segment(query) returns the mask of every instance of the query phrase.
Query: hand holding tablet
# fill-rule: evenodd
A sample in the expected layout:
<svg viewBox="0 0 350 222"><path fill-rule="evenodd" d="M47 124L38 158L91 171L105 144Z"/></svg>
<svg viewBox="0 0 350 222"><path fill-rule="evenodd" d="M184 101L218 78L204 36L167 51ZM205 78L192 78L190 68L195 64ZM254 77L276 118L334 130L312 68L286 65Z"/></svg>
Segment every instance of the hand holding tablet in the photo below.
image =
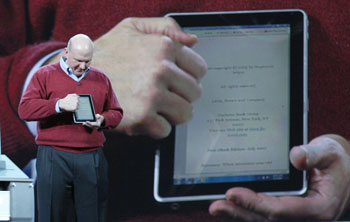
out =
<svg viewBox="0 0 350 222"><path fill-rule="evenodd" d="M177 126L156 154L154 196L159 202L185 201L224 198L227 190L232 187L246 187L258 192L263 192L276 195L293 195L305 193L306 187L305 172L296 170L289 162L289 150L295 145L306 143L307 139L307 18L302 10L275 10L268 11L219 12L203 13L181 13L168 15L176 20L185 31L197 35L199 42L192 48L205 59L208 65L208 74L202 79L203 95L194 106L195 111L194 118L186 124Z"/></svg>
<svg viewBox="0 0 350 222"><path fill-rule="evenodd" d="M284 196L278 197L270 196L260 193L256 193L251 190L244 188L232 188L226 192L226 200L218 200L212 203L209 209L210 214L214 216L226 215L240 221L315 221L334 221L340 218L344 212L348 211L349 200L350 156L349 152L350 148L349 142L345 139L337 135L324 135L313 139L309 144L294 147L291 151L291 161L296 168L310 171L310 182L308 192L302 196ZM348 221L347 217L343 218Z"/></svg>
<svg viewBox="0 0 350 222"><path fill-rule="evenodd" d="M79 95L74 93L72 94L70 94L66 95L66 97L62 99L60 99L58 105L60 110L70 112L74 112L79 106Z"/></svg>
<svg viewBox="0 0 350 222"><path fill-rule="evenodd" d="M102 125L104 121L104 116L99 114L96 114L95 117L96 117L96 121L87 121L83 123L83 125L88 127L90 128L97 129L101 128Z"/></svg>

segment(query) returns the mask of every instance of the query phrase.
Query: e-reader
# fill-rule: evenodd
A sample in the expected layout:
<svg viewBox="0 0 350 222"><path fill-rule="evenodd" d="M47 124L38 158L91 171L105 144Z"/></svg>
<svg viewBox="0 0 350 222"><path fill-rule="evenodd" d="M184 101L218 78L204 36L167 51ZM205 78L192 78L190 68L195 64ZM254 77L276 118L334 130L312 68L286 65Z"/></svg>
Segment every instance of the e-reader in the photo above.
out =
<svg viewBox="0 0 350 222"><path fill-rule="evenodd" d="M75 123L82 123L87 121L94 122L96 121L95 112L93 102L91 95L87 94L79 94L79 106L77 110L73 113L73 118Z"/></svg>
<svg viewBox="0 0 350 222"><path fill-rule="evenodd" d="M255 191L275 195L300 195L306 192L307 187L306 172L295 169L289 161L289 152L293 146L307 143L307 115L308 111L307 78L308 21L306 13L299 9L281 10L238 11L194 13L174 13L166 15L176 20L185 32L195 34L198 38L198 43L192 48L207 61L208 70L201 82L203 90L200 99L195 102L193 119L184 124L174 127L169 137L161 142L155 156L154 197L158 202L170 202L217 199L224 198L227 190L233 187L245 187Z"/></svg>

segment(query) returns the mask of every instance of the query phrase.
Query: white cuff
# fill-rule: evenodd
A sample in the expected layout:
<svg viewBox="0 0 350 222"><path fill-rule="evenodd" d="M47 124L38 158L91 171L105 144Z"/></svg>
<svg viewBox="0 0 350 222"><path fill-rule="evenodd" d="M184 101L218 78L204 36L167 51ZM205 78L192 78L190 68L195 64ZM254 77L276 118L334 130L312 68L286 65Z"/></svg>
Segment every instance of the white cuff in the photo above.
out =
<svg viewBox="0 0 350 222"><path fill-rule="evenodd" d="M59 99L56 103L55 107L55 111L58 113L61 113L62 112L60 108L59 107L59 101L60 101Z"/></svg>

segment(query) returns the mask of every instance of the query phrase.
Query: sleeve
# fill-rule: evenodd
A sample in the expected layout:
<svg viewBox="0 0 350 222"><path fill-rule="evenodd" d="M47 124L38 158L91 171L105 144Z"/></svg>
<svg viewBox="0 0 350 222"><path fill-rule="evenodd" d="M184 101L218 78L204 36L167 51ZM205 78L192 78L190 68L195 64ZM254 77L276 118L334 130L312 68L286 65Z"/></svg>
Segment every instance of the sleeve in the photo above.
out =
<svg viewBox="0 0 350 222"><path fill-rule="evenodd" d="M1 133L2 153L7 155L11 159L20 167L22 167L31 159L35 157L36 151L36 147L33 135L29 131L25 123L20 119L17 111L22 92L23 86L28 73L37 61L54 50L65 47L65 43L51 41L45 43L27 46L17 51L11 55L0 58L0 111L1 115L0 120Z"/></svg>
<svg viewBox="0 0 350 222"><path fill-rule="evenodd" d="M108 91L108 95L106 101L104 105L104 111L102 114L104 117L104 123L103 128L106 129L110 129L114 128L118 126L122 118L123 114L123 110L120 105L115 94L111 85L110 81L107 78Z"/></svg>
<svg viewBox="0 0 350 222"><path fill-rule="evenodd" d="M46 88L46 72L45 68L43 68L38 70L31 80L26 90L21 99L18 110L19 116L24 120L31 121L40 120L56 114L57 114L55 107L59 98L48 98Z"/></svg>

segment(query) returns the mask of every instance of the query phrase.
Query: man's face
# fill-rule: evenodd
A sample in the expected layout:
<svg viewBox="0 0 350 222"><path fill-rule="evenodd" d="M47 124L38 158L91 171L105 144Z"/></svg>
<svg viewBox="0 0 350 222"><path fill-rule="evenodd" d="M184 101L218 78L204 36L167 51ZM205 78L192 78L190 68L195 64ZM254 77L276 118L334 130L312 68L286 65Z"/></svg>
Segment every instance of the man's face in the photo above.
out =
<svg viewBox="0 0 350 222"><path fill-rule="evenodd" d="M73 47L69 52L67 48L66 51L66 58L67 58L66 62L68 66L72 69L75 75L79 77L80 76L87 70L91 63L92 57L92 50L83 49L75 48Z"/></svg>

